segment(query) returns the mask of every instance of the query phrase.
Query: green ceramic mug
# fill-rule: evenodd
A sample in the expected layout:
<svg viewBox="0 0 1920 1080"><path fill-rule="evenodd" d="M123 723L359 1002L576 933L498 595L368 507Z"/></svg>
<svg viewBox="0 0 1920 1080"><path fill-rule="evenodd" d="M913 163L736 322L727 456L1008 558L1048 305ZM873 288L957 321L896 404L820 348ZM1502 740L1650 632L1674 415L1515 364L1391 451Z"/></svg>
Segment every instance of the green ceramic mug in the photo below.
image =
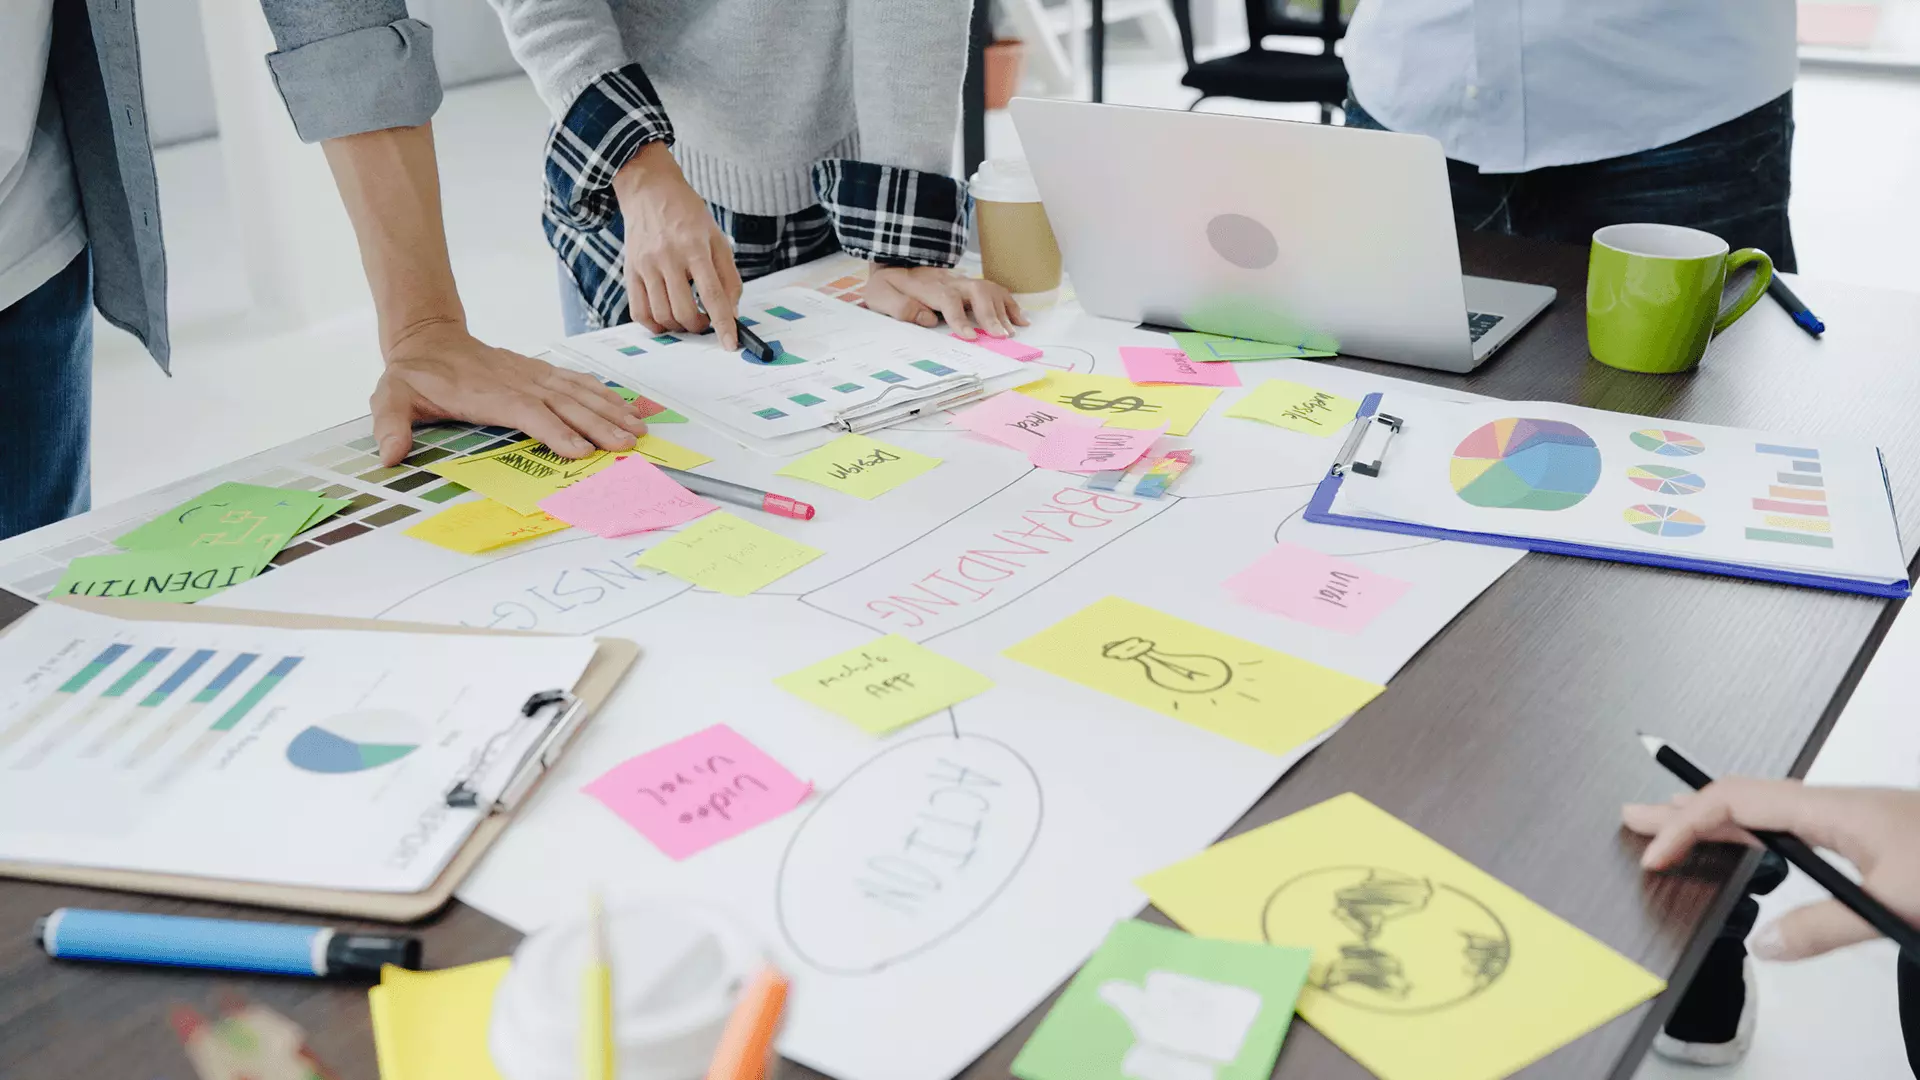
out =
<svg viewBox="0 0 1920 1080"><path fill-rule="evenodd" d="M1728 243L1711 233L1679 226L1635 223L1604 227L1593 234L1587 291L1588 344L1594 358L1615 368L1642 373L1672 373L1690 370L1700 362L1712 337L1728 328L1762 297L1774 272L1769 255L1753 247L1730 252ZM1754 263L1755 273L1745 289L1731 304L1723 305L1727 278L1736 269Z"/></svg>

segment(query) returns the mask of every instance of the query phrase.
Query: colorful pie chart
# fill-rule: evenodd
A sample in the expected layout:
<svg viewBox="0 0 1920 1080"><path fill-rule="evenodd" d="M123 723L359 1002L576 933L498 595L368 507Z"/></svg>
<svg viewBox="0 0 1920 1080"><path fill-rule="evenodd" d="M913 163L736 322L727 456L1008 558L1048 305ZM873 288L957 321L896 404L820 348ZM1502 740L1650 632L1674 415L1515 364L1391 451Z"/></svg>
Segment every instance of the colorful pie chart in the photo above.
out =
<svg viewBox="0 0 1920 1080"><path fill-rule="evenodd" d="M1700 440L1686 433L1661 429L1646 429L1631 433L1630 439L1638 448L1663 456L1692 456L1703 452L1707 448Z"/></svg>
<svg viewBox="0 0 1920 1080"><path fill-rule="evenodd" d="M370 710L334 716L304 729L287 745L286 758L293 766L308 772L326 774L352 773L380 767L405 757L417 749L423 740L424 732L418 721L410 714L393 710Z"/></svg>
<svg viewBox="0 0 1920 1080"><path fill-rule="evenodd" d="M1680 495L1697 493L1705 487L1705 480L1698 475L1685 469L1656 465L1633 466L1627 470L1627 479L1639 486L1662 494Z"/></svg>
<svg viewBox="0 0 1920 1080"><path fill-rule="evenodd" d="M1479 507L1557 511L1576 505L1594 489L1601 475L1601 457L1595 442L1582 430L1566 422L1526 418L1506 418L1481 426L1461 441L1454 451L1449 470L1451 485L1462 500Z"/></svg>
<svg viewBox="0 0 1920 1080"><path fill-rule="evenodd" d="M1697 515L1674 507L1657 504L1642 504L1626 508L1623 517L1629 525L1646 533L1666 537L1682 537L1696 535L1705 529L1705 521Z"/></svg>

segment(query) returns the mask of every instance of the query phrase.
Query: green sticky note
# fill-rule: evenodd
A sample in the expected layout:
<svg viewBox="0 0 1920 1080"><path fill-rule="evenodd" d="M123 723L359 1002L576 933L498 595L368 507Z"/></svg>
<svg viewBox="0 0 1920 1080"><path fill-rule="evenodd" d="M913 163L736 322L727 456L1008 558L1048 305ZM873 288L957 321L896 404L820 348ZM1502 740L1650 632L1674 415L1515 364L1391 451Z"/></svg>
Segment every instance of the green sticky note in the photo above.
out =
<svg viewBox="0 0 1920 1080"><path fill-rule="evenodd" d="M1171 335L1176 344L1190 359L1201 362L1295 358L1322 358L1338 355L1334 352L1297 345L1273 343L1193 331L1175 331Z"/></svg>
<svg viewBox="0 0 1920 1080"><path fill-rule="evenodd" d="M204 546L263 551L262 561L278 552L295 535L307 526L324 500L314 493L228 482L187 501L115 540L117 545L127 550L154 551Z"/></svg>
<svg viewBox="0 0 1920 1080"><path fill-rule="evenodd" d="M331 499L321 498L319 504L299 531L304 532L315 527L322 522L343 510L351 504L352 499Z"/></svg>
<svg viewBox="0 0 1920 1080"><path fill-rule="evenodd" d="M150 600L191 604L258 575L274 552L251 546L200 546L74 558L52 594Z"/></svg>
<svg viewBox="0 0 1920 1080"><path fill-rule="evenodd" d="M1209 1077L1215 1080L1263 1080L1270 1075L1307 976L1312 954L1308 949L1197 938L1177 930L1135 920L1119 923L1069 985L1012 1064L1012 1073L1023 1080L1114 1080L1157 1076Z"/></svg>

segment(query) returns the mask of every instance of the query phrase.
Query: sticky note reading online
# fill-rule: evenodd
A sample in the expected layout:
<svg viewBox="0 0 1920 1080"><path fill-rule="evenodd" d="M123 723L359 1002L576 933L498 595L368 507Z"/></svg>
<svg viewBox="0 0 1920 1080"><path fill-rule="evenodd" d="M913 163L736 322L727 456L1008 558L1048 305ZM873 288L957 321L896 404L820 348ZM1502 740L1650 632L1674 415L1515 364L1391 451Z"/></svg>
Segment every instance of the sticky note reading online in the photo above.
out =
<svg viewBox="0 0 1920 1080"><path fill-rule="evenodd" d="M1328 436L1346 429L1360 407L1360 401L1283 380L1272 380L1262 383L1226 412L1226 416L1252 419L1311 435Z"/></svg>
<svg viewBox="0 0 1920 1080"><path fill-rule="evenodd" d="M1362 797L1349 792L1217 845L1196 856L1151 874L1138 883L1157 907L1186 929L1203 937L1293 945L1312 950L1314 959L1298 1013L1382 1080L1488 1080L1506 1076L1660 992L1664 982Z"/></svg>
<svg viewBox="0 0 1920 1080"><path fill-rule="evenodd" d="M1081 415L1117 428L1148 429L1164 426L1171 435L1187 435L1211 406L1221 391L1210 387L1166 385L1141 385L1113 376L1054 372L1042 380L1017 389L1018 393L1052 405L1063 406Z"/></svg>
<svg viewBox="0 0 1920 1080"><path fill-rule="evenodd" d="M882 734L913 722L986 691L994 685L986 676L898 635L890 635L775 680L776 685L812 703L847 718L868 732Z"/></svg>
<svg viewBox="0 0 1920 1080"><path fill-rule="evenodd" d="M251 548L237 550L205 546L82 557L72 560L51 594L150 600L190 604L257 576L273 553Z"/></svg>
<svg viewBox="0 0 1920 1080"><path fill-rule="evenodd" d="M1028 452L1030 461L1040 468L1069 472L1093 472L1126 469L1141 457L1163 433L1165 429L1135 430L1108 428L1067 428Z"/></svg>
<svg viewBox="0 0 1920 1080"><path fill-rule="evenodd" d="M749 595L819 557L824 552L724 512L714 512L654 545L636 560L634 565L662 570L697 586L736 596Z"/></svg>
<svg viewBox="0 0 1920 1080"><path fill-rule="evenodd" d="M1239 375L1230 364L1198 364L1178 348L1123 346L1119 351L1130 381L1137 383L1161 383L1227 387L1238 387L1242 385Z"/></svg>
<svg viewBox="0 0 1920 1080"><path fill-rule="evenodd" d="M1373 572L1360 565L1293 544L1278 544L1251 566L1225 581L1226 588L1246 603L1287 618L1346 634L1357 634L1408 591L1410 583Z"/></svg>
<svg viewBox="0 0 1920 1080"><path fill-rule="evenodd" d="M485 453L428 464L427 469L524 514L539 512L541 500L615 464L616 457L601 450L578 460L564 458L533 438Z"/></svg>
<svg viewBox="0 0 1920 1080"><path fill-rule="evenodd" d="M805 480L864 499L872 499L938 466L941 459L886 444L864 435L848 434L808 454L779 470L779 474Z"/></svg>
<svg viewBox="0 0 1920 1080"><path fill-rule="evenodd" d="M405 534L459 553L478 554L510 544L567 529L569 525L543 512L525 516L489 498L455 505L405 530Z"/></svg>
<svg viewBox="0 0 1920 1080"><path fill-rule="evenodd" d="M719 724L623 762L582 789L609 808L671 858L681 860L796 808L813 788L725 724Z"/></svg>
<svg viewBox="0 0 1920 1080"><path fill-rule="evenodd" d="M628 456L541 500L538 508L559 519L603 537L617 537L674 526L715 510L717 505L689 491L642 457Z"/></svg>
<svg viewBox="0 0 1920 1080"><path fill-rule="evenodd" d="M1117 597L1108 597L1003 652L1010 658L1272 754L1283 755L1342 720L1378 695L1385 688Z"/></svg>

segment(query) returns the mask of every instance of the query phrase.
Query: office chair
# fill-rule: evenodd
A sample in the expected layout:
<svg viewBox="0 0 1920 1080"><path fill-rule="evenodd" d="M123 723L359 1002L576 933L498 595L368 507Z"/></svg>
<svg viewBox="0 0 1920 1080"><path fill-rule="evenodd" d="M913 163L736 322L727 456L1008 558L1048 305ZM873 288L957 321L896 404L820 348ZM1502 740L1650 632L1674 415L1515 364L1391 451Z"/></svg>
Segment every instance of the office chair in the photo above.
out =
<svg viewBox="0 0 1920 1080"><path fill-rule="evenodd" d="M1347 76L1343 61L1335 53L1335 42L1343 36L1346 28L1344 13L1352 8L1352 0L1259 0L1246 0L1250 48L1242 53L1203 62L1195 61L1190 0L1171 0L1187 66L1182 84L1201 92L1188 111L1210 97L1228 97L1271 102L1319 102L1322 123L1331 123L1333 107L1346 99ZM1322 53L1310 54L1266 50L1261 42L1270 35L1320 38ZM1320 10L1317 18L1303 17L1293 11L1316 5Z"/></svg>

